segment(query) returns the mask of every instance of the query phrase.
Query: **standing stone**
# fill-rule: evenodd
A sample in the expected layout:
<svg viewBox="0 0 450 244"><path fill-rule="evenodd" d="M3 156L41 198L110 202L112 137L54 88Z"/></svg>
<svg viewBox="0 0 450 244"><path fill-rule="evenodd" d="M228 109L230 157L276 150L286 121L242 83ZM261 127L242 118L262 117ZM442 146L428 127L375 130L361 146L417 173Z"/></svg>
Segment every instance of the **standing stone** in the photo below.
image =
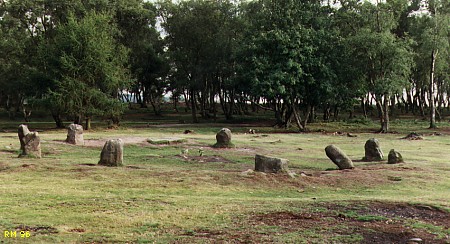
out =
<svg viewBox="0 0 450 244"><path fill-rule="evenodd" d="M402 163L404 162L401 154L393 149L391 149L388 155L388 164L393 164Z"/></svg>
<svg viewBox="0 0 450 244"><path fill-rule="evenodd" d="M384 156L379 144L379 142L377 139L373 138L367 140L364 147L365 149L365 156L363 159L363 160L368 161L379 161L383 160L383 156Z"/></svg>
<svg viewBox="0 0 450 244"><path fill-rule="evenodd" d="M84 145L83 132L83 128L81 125L75 124L70 124L68 128L68 130L66 142L71 144L78 145Z"/></svg>
<svg viewBox="0 0 450 244"><path fill-rule="evenodd" d="M20 149L22 153L24 151L25 143L25 138L24 140L26 134L30 133L29 129L28 129L27 125L20 124L18 128L18 135L21 147L20 145Z"/></svg>
<svg viewBox="0 0 450 244"><path fill-rule="evenodd" d="M114 139L112 140L108 140L103 147L102 153L100 155L100 160L97 164L108 166L122 166L123 164L123 143L122 139Z"/></svg>
<svg viewBox="0 0 450 244"><path fill-rule="evenodd" d="M270 173L287 172L288 172L288 160L286 159L271 157L260 155L256 154L258 155L255 155L255 171Z"/></svg>
<svg viewBox="0 0 450 244"><path fill-rule="evenodd" d="M223 148L234 147L233 143L231 143L231 130L227 128L222 128L216 135L216 143L213 147L219 148Z"/></svg>
<svg viewBox="0 0 450 244"><path fill-rule="evenodd" d="M341 150L337 147L333 145L330 145L325 148L326 155L342 170L343 169L350 169L354 168L352 160Z"/></svg>
<svg viewBox="0 0 450 244"><path fill-rule="evenodd" d="M40 139L38 132L30 132L27 127L26 125L20 125L18 129L18 136L20 141L21 147L21 152L18 157L23 157L27 156L30 157L41 158L42 156L41 152Z"/></svg>

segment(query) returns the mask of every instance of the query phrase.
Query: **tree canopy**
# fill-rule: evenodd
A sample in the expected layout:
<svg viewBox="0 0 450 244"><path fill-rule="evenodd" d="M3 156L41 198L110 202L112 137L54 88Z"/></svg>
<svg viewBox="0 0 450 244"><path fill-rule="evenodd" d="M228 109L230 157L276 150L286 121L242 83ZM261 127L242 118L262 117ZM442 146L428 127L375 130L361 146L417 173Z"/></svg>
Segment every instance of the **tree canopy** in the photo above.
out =
<svg viewBox="0 0 450 244"><path fill-rule="evenodd" d="M210 118L216 119L222 113L227 120L262 109L273 110L277 126L287 128L294 122L300 130L305 130L308 122L317 118L318 111L322 111L324 120L330 120L332 111L337 119L340 110L351 111L360 104L366 117L368 107L373 105L376 109L382 132L389 132L389 117L395 114L396 107L423 116L429 115L431 127L435 127L436 113L439 119L444 108L449 106L449 1L431 0L393 0L373 3L359 0L341 0L332 5L330 1L270 0L239 1L221 0L160 1L155 3L139 0L84 0L66 1L44 0L12 0L0 2L0 103L13 120L19 112L28 121L33 109L40 108L49 110L58 126L63 126L62 121L68 118L78 123L85 119L87 123L94 117L108 119L118 124L127 102L138 102L142 108L151 105L154 113L160 116L164 94L170 94L176 110L178 102L184 100L186 109L192 111L192 122Z"/></svg>

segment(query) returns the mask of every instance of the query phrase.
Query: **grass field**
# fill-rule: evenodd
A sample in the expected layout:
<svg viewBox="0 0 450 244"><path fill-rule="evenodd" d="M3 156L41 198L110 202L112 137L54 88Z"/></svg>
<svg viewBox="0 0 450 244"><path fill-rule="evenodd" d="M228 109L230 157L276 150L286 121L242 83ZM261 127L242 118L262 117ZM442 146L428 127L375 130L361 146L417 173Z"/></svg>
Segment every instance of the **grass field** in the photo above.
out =
<svg viewBox="0 0 450 244"><path fill-rule="evenodd" d="M4 123L0 135L0 213L0 242L11 243L204 243L212 242L247 243L405 243L412 238L420 238L426 243L450 243L450 124L441 122L439 130L426 130L426 122L411 121L393 121L392 128L398 133L386 134L369 133L377 128L376 124L367 124L343 122L310 124L311 133L288 133L268 127L234 124L230 126L236 148L216 149L211 147L215 142L215 134L223 125L208 124L192 125L154 125L146 122L126 123L118 129L108 130L99 125L84 133L85 146L65 145L66 130L49 129L49 125L43 122L29 124L30 130L39 130L42 142L43 159L17 158L20 146L14 123ZM386 157L390 149L394 148L402 154L406 162L390 166L384 162L362 162L365 140L374 137L379 140ZM254 168L254 157L256 153L289 159L289 169L297 174L294 178L286 174L269 174L247 171ZM97 165L104 141L113 138L121 138L125 141L123 167L103 167ZM324 148L330 144L336 144L353 159L356 166L354 170L339 170L325 155ZM177 137L187 139L184 143L151 145L146 138ZM409 140L399 139L411 131L424 133L424 140ZM15 238L5 237L5 231L18 233ZM22 238L19 231L28 231L30 236ZM256 134L244 133L250 128L256 129ZM190 134L182 134L185 129L195 130ZM347 137L345 132L350 132L358 137ZM184 149L189 149L188 154L182 155Z"/></svg>

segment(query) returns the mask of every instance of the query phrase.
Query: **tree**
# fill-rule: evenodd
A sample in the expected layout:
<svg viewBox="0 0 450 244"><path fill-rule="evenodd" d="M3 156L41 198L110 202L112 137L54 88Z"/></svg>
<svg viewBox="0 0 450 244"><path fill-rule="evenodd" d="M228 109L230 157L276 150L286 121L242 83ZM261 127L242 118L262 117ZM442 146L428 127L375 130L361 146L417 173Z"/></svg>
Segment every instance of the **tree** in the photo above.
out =
<svg viewBox="0 0 450 244"><path fill-rule="evenodd" d="M18 111L22 112L25 120L28 121L30 113L30 102L28 98L34 95L36 91L32 83L32 77L35 72L33 65L33 59L29 57L35 56L37 50L36 45L38 38L32 30L32 24L27 20L33 18L23 16L26 11L26 7L19 8L19 6L27 5L28 1L21 5L14 1L0 3L0 96L0 100L8 112L10 119L14 119Z"/></svg>
<svg viewBox="0 0 450 244"><path fill-rule="evenodd" d="M444 77L448 79L449 51L449 36L450 14L444 1L433 0L431 1L424 1L427 7L420 12L413 13L410 18L410 30L411 34L415 40L415 44L414 49L416 53L415 59L416 65L414 75L416 80L420 81L424 84L428 86L428 91L430 115L430 124L429 128L436 128L436 95L441 96L436 90L436 84L439 84L438 80L445 80Z"/></svg>
<svg viewBox="0 0 450 244"><path fill-rule="evenodd" d="M367 91L374 99L380 114L380 122L381 126L380 131L385 133L389 131L389 104L392 95L402 92L403 88L407 86L412 64L412 54L407 39L403 39L395 35L394 31L398 22L392 10L392 6L388 3L379 3L375 5L368 2L351 5L358 21L355 25L350 26L356 30L346 37L347 46L352 47L348 49L353 58L354 64L358 71L354 74L356 79L365 80ZM355 23L350 20L346 20L350 23Z"/></svg>
<svg viewBox="0 0 450 244"><path fill-rule="evenodd" d="M151 103L154 113L157 115L161 114L161 106L163 94L166 86L166 78L168 71L168 65L164 55L163 44L155 27L156 23L156 9L153 4L139 0L127 1L117 1L115 15L118 27L121 33L120 42L130 49L129 61L131 76L135 79L135 83L131 92L135 94L142 107L147 107L147 103Z"/></svg>
<svg viewBox="0 0 450 244"><path fill-rule="evenodd" d="M288 127L292 118L294 118L299 129L303 130L315 106L318 106L327 93L331 81L334 76L334 72L331 67L331 52L327 47L331 42L333 34L327 30L330 25L328 17L331 9L321 5L320 1L305 1L291 0L287 1L267 0L261 0L249 4L245 13L249 25L244 40L244 48L240 59L240 74L248 81L254 95L267 99L271 103L277 121L276 125L282 127ZM305 119L302 119L298 110L300 106L306 109Z"/></svg>
<svg viewBox="0 0 450 244"><path fill-rule="evenodd" d="M164 40L167 45L167 51L171 65L171 87L181 93L185 93L185 98L189 99L193 121L198 123L197 112L198 107L203 118L208 117L208 111L212 109L215 114L215 95L218 94L227 118L231 118L232 106L230 108L223 106L226 100L233 104L236 92L230 78L234 76L233 68L235 35L237 31L235 23L236 15L233 4L229 1L205 1L193 0L181 2L177 4L167 1L160 3L160 15L162 19L162 25L166 34Z"/></svg>
<svg viewBox="0 0 450 244"><path fill-rule="evenodd" d="M47 57L47 67L53 71L55 84L54 89L48 91L47 97L54 102L56 106L74 118L74 122L80 124L83 118L87 119L85 129L89 129L92 116L97 115L107 116L117 123L123 107L118 98L119 91L128 85L129 80L125 66L127 59L127 51L123 46L118 44L114 37L118 34L117 28L112 21L112 15L105 13L98 13L91 11L78 21L72 14L68 18L68 23L58 26L54 39L45 48L50 56Z"/></svg>

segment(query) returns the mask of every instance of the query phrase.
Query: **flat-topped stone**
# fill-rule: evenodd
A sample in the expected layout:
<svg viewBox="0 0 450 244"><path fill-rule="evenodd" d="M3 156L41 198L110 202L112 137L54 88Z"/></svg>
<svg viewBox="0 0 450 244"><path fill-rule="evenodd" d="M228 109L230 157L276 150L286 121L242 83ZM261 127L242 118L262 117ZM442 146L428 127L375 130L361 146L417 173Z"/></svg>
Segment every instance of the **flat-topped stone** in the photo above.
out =
<svg viewBox="0 0 450 244"><path fill-rule="evenodd" d="M288 160L286 159L279 158L266 156L257 154L256 156L255 154L255 171L262 172L271 173L288 172Z"/></svg>
<svg viewBox="0 0 450 244"><path fill-rule="evenodd" d="M82 125L74 124L70 124L68 128L68 131L66 141L68 143L76 145L84 145L83 130L83 129Z"/></svg>

